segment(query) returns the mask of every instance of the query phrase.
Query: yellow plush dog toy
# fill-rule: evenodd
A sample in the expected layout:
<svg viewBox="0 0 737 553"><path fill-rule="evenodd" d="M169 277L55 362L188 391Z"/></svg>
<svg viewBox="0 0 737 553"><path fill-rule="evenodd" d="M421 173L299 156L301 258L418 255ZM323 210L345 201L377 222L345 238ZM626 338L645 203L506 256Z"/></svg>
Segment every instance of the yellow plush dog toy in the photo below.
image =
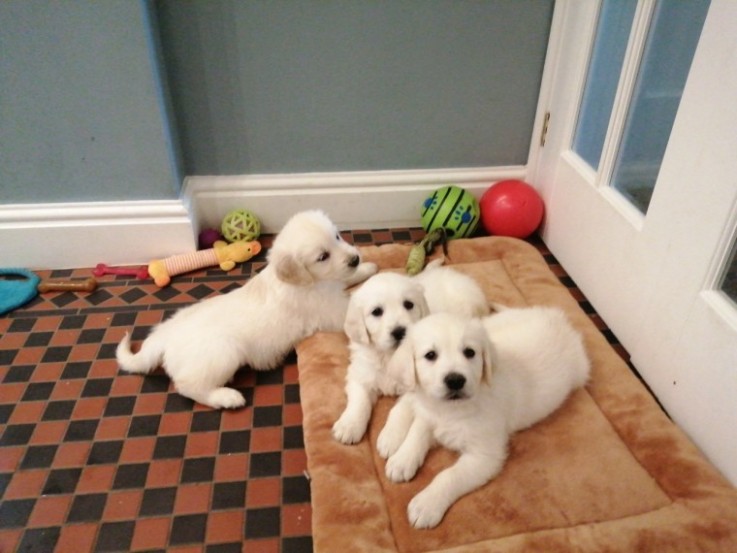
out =
<svg viewBox="0 0 737 553"><path fill-rule="evenodd" d="M162 287L167 286L173 276L206 267L218 265L224 271L229 271L234 268L236 264L246 261L261 252L261 246L258 241L244 242L236 242L229 244L223 241L216 241L212 249L198 251L169 257L164 259L151 261L148 266L148 271L157 286Z"/></svg>

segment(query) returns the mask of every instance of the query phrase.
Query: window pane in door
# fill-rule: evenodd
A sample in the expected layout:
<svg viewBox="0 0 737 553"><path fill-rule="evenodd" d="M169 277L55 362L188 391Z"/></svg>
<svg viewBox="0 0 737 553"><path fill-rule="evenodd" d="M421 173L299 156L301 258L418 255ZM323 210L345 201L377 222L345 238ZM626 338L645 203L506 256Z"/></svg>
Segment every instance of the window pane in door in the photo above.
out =
<svg viewBox="0 0 737 553"><path fill-rule="evenodd" d="M625 52L637 3L637 0L604 0L601 6L597 26L595 39L587 74L587 79L583 95L573 143L573 150L594 169L598 167L616 93Z"/></svg>
<svg viewBox="0 0 737 553"><path fill-rule="evenodd" d="M647 212L686 80L710 2L706 0L659 0L656 5L637 78L612 176L611 185L643 213Z"/></svg>

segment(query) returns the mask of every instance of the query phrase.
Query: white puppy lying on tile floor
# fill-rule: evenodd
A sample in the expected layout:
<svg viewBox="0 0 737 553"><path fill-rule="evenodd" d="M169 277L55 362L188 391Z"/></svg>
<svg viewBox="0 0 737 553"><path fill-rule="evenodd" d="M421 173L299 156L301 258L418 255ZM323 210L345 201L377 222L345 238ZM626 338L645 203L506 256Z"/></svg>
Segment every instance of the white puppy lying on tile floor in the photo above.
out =
<svg viewBox="0 0 737 553"><path fill-rule="evenodd" d="M213 408L236 408L245 405L245 398L237 390L225 386L241 366L248 365L257 371L276 368L298 341L318 331L337 331L342 329L349 300L346 287L364 280L376 272L377 268L374 263L361 263L358 249L344 241L330 219L322 211L306 211L294 215L277 235L269 252L267 266L242 287L224 295L216 296L179 310L174 316L156 326L145 340L138 353L131 353L129 334L125 336L117 348L116 357L122 369L129 372L146 374L162 365L172 380L178 393Z"/></svg>
<svg viewBox="0 0 737 553"><path fill-rule="evenodd" d="M414 477L431 447L436 443L459 452L460 456L455 464L439 473L428 486L411 500L408 507L409 522L416 528L432 528L440 522L448 508L460 497L478 488L497 475L504 465L510 435L543 419L559 407L573 390L585 384L591 369L580 334L574 330L561 309L534 307L518 309L508 309L480 320L466 319L449 314L430 315L410 328L405 342L390 361L405 373L412 390L404 395L390 413L377 445L380 455L388 459L385 469L387 477L394 482L408 481Z"/></svg>
<svg viewBox="0 0 737 553"><path fill-rule="evenodd" d="M448 267L438 267L443 261L435 261L415 277L389 272L377 274L365 282L352 296L349 303L344 329L350 340L351 359L346 378L347 407L333 426L333 435L340 443L351 444L359 442L364 435L375 403L379 395L400 395L404 389L396 377L387 372L387 363L413 324L430 313L451 312L467 317L480 317L489 313L489 306L482 290L471 277Z"/></svg>

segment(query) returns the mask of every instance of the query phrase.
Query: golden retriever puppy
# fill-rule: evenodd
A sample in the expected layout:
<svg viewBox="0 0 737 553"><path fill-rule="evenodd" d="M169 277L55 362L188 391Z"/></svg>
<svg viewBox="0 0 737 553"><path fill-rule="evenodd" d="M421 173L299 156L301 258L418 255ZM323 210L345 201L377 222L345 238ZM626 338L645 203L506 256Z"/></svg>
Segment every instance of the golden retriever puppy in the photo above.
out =
<svg viewBox="0 0 737 553"><path fill-rule="evenodd" d="M591 369L580 334L574 330L561 309L534 307L521 309L508 309L480 320L467 319L449 314L431 315L415 324L391 361L405 371L411 390L403 395L390 414L379 440L383 444L378 453L388 459L385 468L387 477L396 483L413 479L432 445L438 444L461 453L455 464L437 474L430 484L410 501L407 511L410 523L417 528L430 528L439 524L447 510L456 500L486 483L501 471L507 456L508 439L512 433L530 426L546 417L560 406L573 390L585 384ZM413 415L407 424L407 411Z"/></svg>
<svg viewBox="0 0 737 553"><path fill-rule="evenodd" d="M138 353L131 353L129 334L125 336L117 348L117 359L123 371L146 374L161 365L170 377L178 393L213 408L236 408L245 405L245 398L237 390L225 386L239 368L247 364L256 371L276 368L298 341L318 331L337 331L343 327L349 298L345 288L371 276L378 269L374 263L362 263L357 249L344 241L330 219L322 211L306 211L294 215L278 234L268 254L266 267L243 286L229 293L204 300L180 310L172 317L156 326L144 341Z"/></svg>

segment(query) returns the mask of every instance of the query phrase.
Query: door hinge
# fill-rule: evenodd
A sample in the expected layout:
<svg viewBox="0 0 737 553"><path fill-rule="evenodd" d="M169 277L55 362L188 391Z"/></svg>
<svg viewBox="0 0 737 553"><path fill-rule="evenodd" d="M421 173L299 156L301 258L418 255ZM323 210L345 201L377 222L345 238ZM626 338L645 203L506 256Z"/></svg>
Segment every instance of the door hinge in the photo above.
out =
<svg viewBox="0 0 737 553"><path fill-rule="evenodd" d="M541 131L540 140L540 146L543 147L545 146L548 130L551 113L550 112L546 112L543 123Z"/></svg>

